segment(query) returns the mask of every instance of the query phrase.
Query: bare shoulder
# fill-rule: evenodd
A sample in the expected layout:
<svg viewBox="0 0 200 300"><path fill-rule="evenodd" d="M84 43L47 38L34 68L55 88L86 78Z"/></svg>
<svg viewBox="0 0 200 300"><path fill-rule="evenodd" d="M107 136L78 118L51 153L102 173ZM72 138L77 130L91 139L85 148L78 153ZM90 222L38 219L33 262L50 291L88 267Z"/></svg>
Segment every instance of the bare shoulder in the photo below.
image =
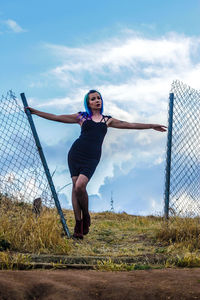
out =
<svg viewBox="0 0 200 300"><path fill-rule="evenodd" d="M115 118L111 117L108 121L107 123L109 127L116 127L117 126L121 124L119 123L123 122Z"/></svg>
<svg viewBox="0 0 200 300"><path fill-rule="evenodd" d="M106 123L107 123L107 127L112 127L110 126L112 122L112 120L113 118L110 116L110 118L108 118ZM107 116L108 117L108 116Z"/></svg>

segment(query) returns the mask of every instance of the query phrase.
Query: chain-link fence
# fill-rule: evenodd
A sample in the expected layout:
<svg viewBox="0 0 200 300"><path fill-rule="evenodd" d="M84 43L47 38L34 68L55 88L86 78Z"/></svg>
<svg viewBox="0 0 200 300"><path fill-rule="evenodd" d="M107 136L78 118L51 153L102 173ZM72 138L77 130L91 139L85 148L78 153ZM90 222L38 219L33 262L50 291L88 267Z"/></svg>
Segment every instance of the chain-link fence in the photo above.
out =
<svg viewBox="0 0 200 300"><path fill-rule="evenodd" d="M6 96L2 96L0 100L0 205L6 199L10 201L21 202L32 204L37 209L42 204L48 208L52 208L56 206L60 215L63 228L69 237L69 232L65 221L55 189L52 181L52 177L50 173L34 126L30 112L27 119L22 102L19 102L11 90L9 91ZM24 103L27 103L24 94L20 94Z"/></svg>
<svg viewBox="0 0 200 300"><path fill-rule="evenodd" d="M200 215L200 91L195 90L179 81L173 81L171 89L169 107L168 138L167 147L166 170L165 193L165 216L187 216L192 217Z"/></svg>
<svg viewBox="0 0 200 300"><path fill-rule="evenodd" d="M9 91L6 96L2 96L0 100L0 192L10 197L14 200L32 203L37 198L41 198L44 205L50 207L54 206L54 202L39 155L27 118L22 105L20 105L12 91Z"/></svg>

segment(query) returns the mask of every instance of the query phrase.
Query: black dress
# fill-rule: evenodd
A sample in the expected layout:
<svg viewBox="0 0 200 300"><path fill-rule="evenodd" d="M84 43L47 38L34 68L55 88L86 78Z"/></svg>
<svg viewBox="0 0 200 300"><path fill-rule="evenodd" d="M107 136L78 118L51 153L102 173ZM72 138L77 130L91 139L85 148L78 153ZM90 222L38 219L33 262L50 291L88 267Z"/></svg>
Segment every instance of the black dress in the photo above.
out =
<svg viewBox="0 0 200 300"><path fill-rule="evenodd" d="M83 174L88 177L88 180L90 180L100 160L101 156L102 144L105 136L107 132L107 122L112 116L106 116L102 115L102 118L100 122L96 122L92 120L86 112L79 112L79 117L84 120L81 129L81 133L79 137L72 145L69 151L68 156L68 163L71 176L78 176L79 174Z"/></svg>

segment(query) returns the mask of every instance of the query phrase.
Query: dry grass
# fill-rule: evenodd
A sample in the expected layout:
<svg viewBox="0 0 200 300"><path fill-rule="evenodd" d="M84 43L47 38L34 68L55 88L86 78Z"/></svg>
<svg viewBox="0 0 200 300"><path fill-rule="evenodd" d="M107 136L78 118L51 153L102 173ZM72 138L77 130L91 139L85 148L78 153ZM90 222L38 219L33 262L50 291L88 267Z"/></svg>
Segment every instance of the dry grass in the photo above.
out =
<svg viewBox="0 0 200 300"><path fill-rule="evenodd" d="M83 241L75 243L77 244L72 248L70 252L73 255L84 255L107 256L117 257L124 256L134 256L141 255L145 253L153 253L154 249L150 235L155 229L158 226L160 218L150 217L146 217L132 216L125 213L118 213L105 212L101 213L91 213L92 220L92 224L90 232L84 239Z"/></svg>
<svg viewBox="0 0 200 300"><path fill-rule="evenodd" d="M147 264L136 264L118 263L114 263L110 257L109 259L102 261L98 261L97 264L96 268L97 270L106 271L125 271L140 270L144 270L151 269L151 266Z"/></svg>
<svg viewBox="0 0 200 300"><path fill-rule="evenodd" d="M173 217L167 222L163 221L160 225L158 229L155 234L156 240L158 240L164 244L170 246L174 246L174 249L186 249L190 252L197 251L200 249L200 218L189 218Z"/></svg>
<svg viewBox="0 0 200 300"><path fill-rule="evenodd" d="M70 249L68 239L62 237L61 227L58 215L55 209L44 209L40 217L36 217L32 212L31 206L26 204L14 202L9 204L5 202L1 201L0 218L0 239L5 241L10 244L10 249L15 251L33 253L52 253L67 254Z"/></svg>
<svg viewBox="0 0 200 300"><path fill-rule="evenodd" d="M114 213L110 212L96 213L91 213L92 224L90 228L90 233L85 236L83 240L77 240L69 239L63 235L62 227L56 209L43 209L40 217L37 217L33 214L31 206L23 203L18 203L5 199L0 201L0 251L7 247L11 251L25 253L35 253L64 254L72 256L92 256L119 257L158 256L166 255L167 265L186 265L190 266L199 264L200 246L200 218L175 218L171 219L167 222L161 217L149 216L145 217L129 215L125 213ZM64 210L70 232L73 233L74 223L74 216L73 211L68 210ZM111 261L107 261L99 265L100 268L114 268ZM129 268L125 265L121 265L120 269Z"/></svg>
<svg viewBox="0 0 200 300"><path fill-rule="evenodd" d="M4 251L6 252L0 252L0 267L2 270L9 269L19 269L21 265L26 265L27 269L31 268L30 267L30 262L31 260L29 256L24 254L18 253L11 253L8 251Z"/></svg>

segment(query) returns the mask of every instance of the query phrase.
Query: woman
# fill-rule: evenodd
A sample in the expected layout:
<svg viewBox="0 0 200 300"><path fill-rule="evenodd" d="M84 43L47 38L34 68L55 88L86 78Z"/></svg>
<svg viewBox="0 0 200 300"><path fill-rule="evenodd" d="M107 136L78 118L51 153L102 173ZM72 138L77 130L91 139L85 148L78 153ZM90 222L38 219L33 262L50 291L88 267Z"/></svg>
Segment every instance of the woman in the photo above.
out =
<svg viewBox="0 0 200 300"><path fill-rule="evenodd" d="M95 90L90 90L86 95L84 99L85 112L80 112L69 115L56 115L43 112L34 109L30 107L27 107L31 113L50 120L66 123L78 123L81 127L81 135L73 144L68 154L68 164L73 183L72 194L72 202L76 224L74 228L74 232L73 237L83 239L83 235L86 235L89 231L89 227L91 223L88 207L88 195L86 189L86 187L94 172L100 160L102 143L107 132L107 127L110 127L124 129L153 129L161 132L166 131L166 126L157 124L153 124L131 123L119 120L112 117L103 115L103 100L101 94Z"/></svg>

